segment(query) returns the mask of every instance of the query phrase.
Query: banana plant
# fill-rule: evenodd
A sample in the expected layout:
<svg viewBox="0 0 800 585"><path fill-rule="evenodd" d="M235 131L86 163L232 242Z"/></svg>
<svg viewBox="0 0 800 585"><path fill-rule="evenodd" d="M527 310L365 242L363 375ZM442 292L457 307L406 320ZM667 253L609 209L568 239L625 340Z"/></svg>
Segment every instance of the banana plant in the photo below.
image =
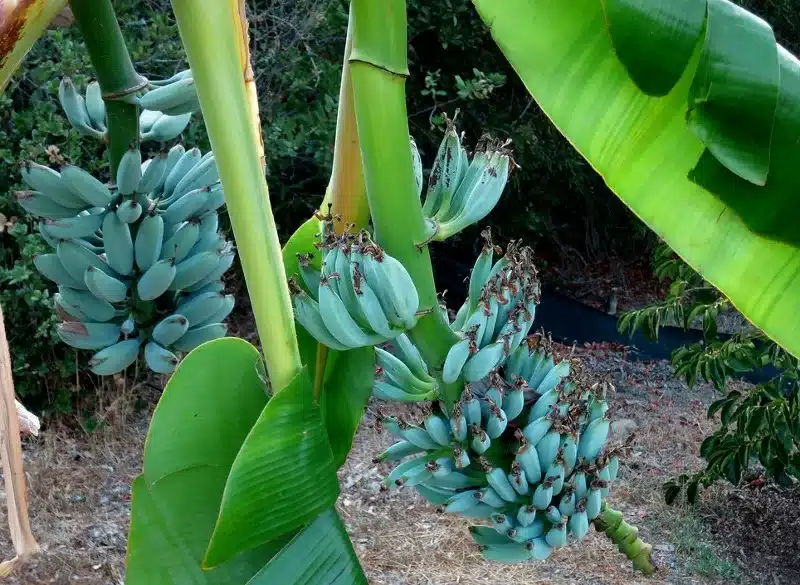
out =
<svg viewBox="0 0 800 585"><path fill-rule="evenodd" d="M144 138L140 109L158 105L167 116L202 109L261 341L261 352L241 339L227 338L196 344L175 370L151 420L141 474L134 482L126 581L130 583L367 583L334 504L339 492L336 471L347 455L368 398L432 403L432 412L418 425L383 418L381 425L400 439L378 459L400 462L384 481L385 488L412 487L434 505L480 522L470 532L487 560L510 563L545 558L572 539L583 540L593 523L644 573L652 574L651 549L605 500L629 446L608 444L607 385L596 381L542 337L528 336L539 300L539 282L530 249L511 243L502 255L488 235L471 275L467 300L452 320L437 295L428 248L489 214L515 165L507 142L483 137L469 156L451 120L424 187L423 163L409 134L405 98L407 38L404 0L352 0L342 75L333 173L321 207L281 248L269 199L243 0L172 0L172 5L192 71L158 85L143 79L132 67L110 0L70 2L97 72L105 117L64 105L75 127L108 140L112 174L122 195L140 181L129 146ZM685 2L635 1L473 0L497 42L544 109L625 201L755 322L791 350L798 349L789 298L794 288L794 238L775 216L788 198L796 61L777 46L768 26L724 0ZM17 39L3 51L3 81L63 2L40 2L4 15L1 38ZM134 302L154 300L176 276L169 261L152 276L139 275ZM185 323L169 323L167 339L186 334ZM213 210L185 212L188 224ZM168 196L152 216L172 210ZM118 243L115 230L101 225L103 235ZM122 363L136 361L138 345Z"/></svg>

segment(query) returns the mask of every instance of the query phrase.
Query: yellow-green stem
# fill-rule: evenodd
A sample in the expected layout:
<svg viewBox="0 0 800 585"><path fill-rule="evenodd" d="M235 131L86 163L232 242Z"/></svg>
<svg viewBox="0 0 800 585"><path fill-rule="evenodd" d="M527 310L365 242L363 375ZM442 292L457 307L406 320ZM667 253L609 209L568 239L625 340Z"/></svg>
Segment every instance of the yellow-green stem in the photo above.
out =
<svg viewBox="0 0 800 585"><path fill-rule="evenodd" d="M632 562L634 569L640 571L647 576L654 574L657 568L653 563L651 557L652 546L638 537L638 529L624 521L622 513L609 507L605 503L600 515L594 521L595 527L598 532L604 532L609 539L618 547L619 551L627 556Z"/></svg>
<svg viewBox="0 0 800 585"><path fill-rule="evenodd" d="M421 317L411 335L432 370L440 369L448 350L457 340L454 333L440 321L435 313L438 302L428 247L418 248L415 243L423 240L425 228L420 201L415 190L405 98L405 80L408 75L407 60L407 29L405 0L385 0L379 3L369 0L352 0L353 49L350 57L355 103L355 109L370 210L377 240L390 254L402 262L411 276L419 293ZM444 388L443 396L449 403L457 399L461 390L456 384Z"/></svg>
<svg viewBox="0 0 800 585"><path fill-rule="evenodd" d="M276 393L285 387L302 368L295 330L295 325L278 236L270 203L268 190L251 124L252 120L241 59L241 51L246 49L241 26L237 26L239 7L237 0L172 0L172 4L195 81L206 125L224 189L226 201L271 383Z"/></svg>

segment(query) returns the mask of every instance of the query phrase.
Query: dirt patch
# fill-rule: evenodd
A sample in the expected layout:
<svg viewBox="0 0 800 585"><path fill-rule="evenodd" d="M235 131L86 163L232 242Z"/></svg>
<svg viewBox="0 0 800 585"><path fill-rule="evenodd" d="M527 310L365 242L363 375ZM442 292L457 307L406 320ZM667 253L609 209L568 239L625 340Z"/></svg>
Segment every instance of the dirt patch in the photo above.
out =
<svg viewBox="0 0 800 585"><path fill-rule="evenodd" d="M684 585L750 584L789 585L799 582L796 552L798 531L796 515L798 492L736 490L722 485L704 493L702 505L696 509L666 507L661 497L661 483L678 472L697 470L702 464L697 452L700 440L715 424L705 419L705 409L716 393L706 384L690 392L683 383L672 378L668 362L628 362L622 353L600 346L575 350L593 371L612 377L618 389L612 398L614 420L625 420L626 433L633 430L637 437L632 455L622 466L621 477L608 502L640 528L642 537L655 546L654 560L662 568L652 580L637 574L604 536L592 532L585 542L559 551L547 561L511 566L484 562L470 537L466 520L438 513L411 490L380 492L378 483L391 466L371 463L374 456L393 441L387 433L378 434L371 428L377 407L387 414L401 414L409 419L419 419L423 411L417 407L371 403L349 457L340 474L342 493L338 506L371 583L421 585L486 585L499 583L620 585L659 584ZM50 425L36 441L27 440L24 447L33 529L43 548L42 556L7 582L17 585L118 585L124 583L124 558L129 518L130 482L138 474L149 409L130 415L127 424L114 424L90 435ZM129 390L131 400L153 403L155 379ZM6 529L0 530L0 553L4 559L13 556ZM0 521L5 527L5 509L3 504Z"/></svg>

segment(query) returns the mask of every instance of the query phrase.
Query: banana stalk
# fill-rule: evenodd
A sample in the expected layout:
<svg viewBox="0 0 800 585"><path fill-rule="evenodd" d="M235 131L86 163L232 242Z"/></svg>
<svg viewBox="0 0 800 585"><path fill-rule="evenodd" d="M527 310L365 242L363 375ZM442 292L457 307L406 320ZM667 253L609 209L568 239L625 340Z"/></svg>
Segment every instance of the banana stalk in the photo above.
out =
<svg viewBox="0 0 800 585"><path fill-rule="evenodd" d="M407 60L407 29L405 0L389 0L377 4L368 0L354 0L351 4L351 25L353 29L353 46L349 61L352 75L356 118L369 205L378 243L403 264L411 276L419 294L421 317L410 335L433 370L440 370L448 351L458 340L453 332L440 321L436 313L438 302L429 252L426 247L419 248L414 244L424 240L425 227L420 200L416 193L405 101L405 80L408 75ZM444 387L444 397L450 403L457 400L461 390L456 384Z"/></svg>
<svg viewBox="0 0 800 585"><path fill-rule="evenodd" d="M138 145L139 137L139 106L126 100L143 87L145 80L136 73L110 0L71 0L71 7L96 73L105 101L108 120L108 144L111 172L111 176L115 177L120 160L131 145Z"/></svg>
<svg viewBox="0 0 800 585"><path fill-rule="evenodd" d="M640 571L647 576L652 575L658 569L653 563L651 557L652 546L638 537L638 529L624 521L622 513L609 507L604 503L600 515L594 521L595 527L598 532L604 532L609 539L617 546L619 551L627 556L632 562L635 569Z"/></svg>
<svg viewBox="0 0 800 585"><path fill-rule="evenodd" d="M302 367L296 336L293 312L277 232L255 134L252 104L249 99L242 66L246 45L241 18L241 4L236 0L173 0L172 5L194 77L208 132L217 163L250 297L272 386L276 392L286 387ZM216 43L208 43L209 38L217 39Z"/></svg>
<svg viewBox="0 0 800 585"><path fill-rule="evenodd" d="M0 441L2 445L0 452L3 468L8 509L8 521L16 556L13 560L0 563L0 576L8 576L14 568L39 552L39 547L31 531L28 515L25 482L20 437L20 429L15 401L9 349L3 321L2 308L0 308Z"/></svg>

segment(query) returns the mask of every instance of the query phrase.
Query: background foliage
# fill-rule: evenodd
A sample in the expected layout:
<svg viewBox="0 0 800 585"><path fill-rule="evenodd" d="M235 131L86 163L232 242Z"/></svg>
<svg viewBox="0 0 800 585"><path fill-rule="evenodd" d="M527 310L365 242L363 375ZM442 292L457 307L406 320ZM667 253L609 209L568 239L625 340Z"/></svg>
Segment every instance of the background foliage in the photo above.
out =
<svg viewBox="0 0 800 585"><path fill-rule="evenodd" d="M653 242L647 232L539 110L495 46L468 0L408 0L411 79L408 83L410 125L428 166L441 139L442 115L460 109L459 128L465 131L467 144L472 146L484 129L499 137L512 137L516 160L521 164L491 221L501 237L520 237L537 246L538 255L590 266L609 257L636 257L645 254ZM70 409L77 362L75 351L54 341L50 289L33 268L32 258L43 249L33 223L14 202L13 191L19 187L18 161L28 159L57 166L65 160L102 174L108 171L101 146L70 131L57 103L57 85L63 73L72 76L82 88L92 73L76 27L49 31L36 45L0 100L0 300L11 326L14 370L18 391L35 408ZM284 238L317 206L327 184L332 156L339 78L347 9L346 0L249 0L251 32L271 191L279 231ZM186 66L168 0L119 0L115 5L134 61L139 71L154 78L166 76ZM794 52L800 47L799 8L791 0L742 0L742 4L770 21L783 45ZM478 230L472 228L436 250L437 254L470 263ZM195 120L184 136L186 144L209 148L201 120Z"/></svg>

